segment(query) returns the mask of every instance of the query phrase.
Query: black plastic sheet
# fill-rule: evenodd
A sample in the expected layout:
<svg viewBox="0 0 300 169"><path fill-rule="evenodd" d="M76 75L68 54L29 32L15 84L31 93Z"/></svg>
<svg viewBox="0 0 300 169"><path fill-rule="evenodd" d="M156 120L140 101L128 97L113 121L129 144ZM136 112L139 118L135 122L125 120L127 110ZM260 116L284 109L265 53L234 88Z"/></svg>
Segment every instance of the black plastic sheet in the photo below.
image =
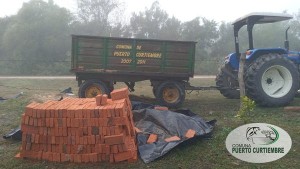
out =
<svg viewBox="0 0 300 169"><path fill-rule="evenodd" d="M195 138L203 137L209 135L212 131L216 120L211 121L207 122L197 115L189 110L178 110L175 112L166 110L166 111L157 110L153 109L154 105L144 104L145 103L132 102L133 108L133 115L135 126L143 132L137 134L138 149L140 154L141 159L146 163L148 163L162 156L181 143L190 139L185 137L186 132L190 129L196 131ZM158 135L157 141L151 144L147 144L147 140L150 134L154 134ZM181 139L179 141L167 142L166 143L165 139L173 136L177 136Z"/></svg>
<svg viewBox="0 0 300 169"><path fill-rule="evenodd" d="M20 127L17 128L12 130L8 133L3 136L4 139L11 139L19 141L23 140L22 139L22 132L20 128Z"/></svg>

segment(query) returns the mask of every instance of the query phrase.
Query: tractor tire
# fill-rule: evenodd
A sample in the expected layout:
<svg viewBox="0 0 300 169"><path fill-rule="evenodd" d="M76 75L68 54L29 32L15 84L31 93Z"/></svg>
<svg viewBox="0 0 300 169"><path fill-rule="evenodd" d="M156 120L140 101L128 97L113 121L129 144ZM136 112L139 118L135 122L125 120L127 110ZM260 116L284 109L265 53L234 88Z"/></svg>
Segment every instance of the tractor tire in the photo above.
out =
<svg viewBox="0 0 300 169"><path fill-rule="evenodd" d="M284 106L288 104L293 100L296 93L299 88L299 73L294 63L285 57L281 55L277 54L267 54L263 55L254 61L247 70L245 77L245 87L247 96L253 100L259 105L268 107L279 106Z"/></svg>
<svg viewBox="0 0 300 169"><path fill-rule="evenodd" d="M176 108L180 106L181 106L185 99L185 88L183 83L175 81L165 81L158 85L158 86L155 90L155 95L157 99L161 105L166 106L172 108Z"/></svg>
<svg viewBox="0 0 300 169"><path fill-rule="evenodd" d="M215 80L218 87L220 87L219 90L221 94L225 97L229 99L239 99L240 97L239 85L238 80L235 79L230 76L224 72L225 66L225 64L223 67L219 69L219 73L217 75ZM227 69L227 70L232 72L231 70Z"/></svg>
<svg viewBox="0 0 300 169"><path fill-rule="evenodd" d="M86 80L85 82L81 84L79 88L78 95L81 98L91 98L95 97L100 94L109 94L110 90L107 85L103 82L98 80Z"/></svg>

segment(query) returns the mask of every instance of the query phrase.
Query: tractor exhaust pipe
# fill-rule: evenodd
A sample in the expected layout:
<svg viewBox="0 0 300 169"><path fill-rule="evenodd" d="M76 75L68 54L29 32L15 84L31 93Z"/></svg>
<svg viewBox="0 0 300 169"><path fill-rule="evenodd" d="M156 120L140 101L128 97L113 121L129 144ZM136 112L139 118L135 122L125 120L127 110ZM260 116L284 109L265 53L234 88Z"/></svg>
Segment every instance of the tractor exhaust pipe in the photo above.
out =
<svg viewBox="0 0 300 169"><path fill-rule="evenodd" d="M289 51L289 45L288 34L288 30L291 28L289 27L288 27L285 32L285 40L284 45L287 51Z"/></svg>

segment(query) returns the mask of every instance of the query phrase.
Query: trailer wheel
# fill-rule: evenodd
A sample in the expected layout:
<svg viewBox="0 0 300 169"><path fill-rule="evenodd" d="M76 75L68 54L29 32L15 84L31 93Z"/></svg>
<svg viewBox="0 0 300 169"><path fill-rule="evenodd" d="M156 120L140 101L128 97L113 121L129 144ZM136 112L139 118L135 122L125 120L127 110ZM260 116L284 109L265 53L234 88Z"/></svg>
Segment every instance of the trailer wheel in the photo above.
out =
<svg viewBox="0 0 300 169"><path fill-rule="evenodd" d="M245 80L246 94L258 104L262 106L268 106L266 107L277 106L282 106L286 105L292 101L299 87L299 73L294 63L289 60L285 57L278 54L267 54L260 57L254 61L248 69L245 76Z"/></svg>
<svg viewBox="0 0 300 169"><path fill-rule="evenodd" d="M81 84L79 89L78 96L81 98L92 98L100 94L109 94L109 90L107 86L104 82L97 80L88 80Z"/></svg>
<svg viewBox="0 0 300 169"><path fill-rule="evenodd" d="M226 70L230 71L232 70L227 70L229 69L225 67L225 65L221 68L220 68L219 72L216 77L215 81L217 86L220 87L219 90L222 95L227 98L232 99L238 99L240 98L240 94L238 81L234 79L228 75L224 72L224 69L228 69Z"/></svg>
<svg viewBox="0 0 300 169"><path fill-rule="evenodd" d="M161 104L168 107L178 107L184 102L185 98L185 88L183 84L179 82L173 81L167 81L158 85L158 86L155 90L155 95L158 100L160 103Z"/></svg>

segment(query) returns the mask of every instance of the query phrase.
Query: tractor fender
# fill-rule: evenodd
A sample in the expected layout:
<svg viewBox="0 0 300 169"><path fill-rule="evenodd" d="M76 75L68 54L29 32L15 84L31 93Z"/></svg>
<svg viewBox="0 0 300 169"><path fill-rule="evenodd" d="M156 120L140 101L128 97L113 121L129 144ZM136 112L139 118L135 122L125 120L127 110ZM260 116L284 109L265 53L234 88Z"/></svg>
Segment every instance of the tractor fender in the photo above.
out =
<svg viewBox="0 0 300 169"><path fill-rule="evenodd" d="M257 59L259 57L263 55L270 54L274 53L282 55L287 54L287 53L286 49L278 48L266 48L264 49L256 49L250 50L249 49L250 53L249 55L246 55L246 62L250 63Z"/></svg>

